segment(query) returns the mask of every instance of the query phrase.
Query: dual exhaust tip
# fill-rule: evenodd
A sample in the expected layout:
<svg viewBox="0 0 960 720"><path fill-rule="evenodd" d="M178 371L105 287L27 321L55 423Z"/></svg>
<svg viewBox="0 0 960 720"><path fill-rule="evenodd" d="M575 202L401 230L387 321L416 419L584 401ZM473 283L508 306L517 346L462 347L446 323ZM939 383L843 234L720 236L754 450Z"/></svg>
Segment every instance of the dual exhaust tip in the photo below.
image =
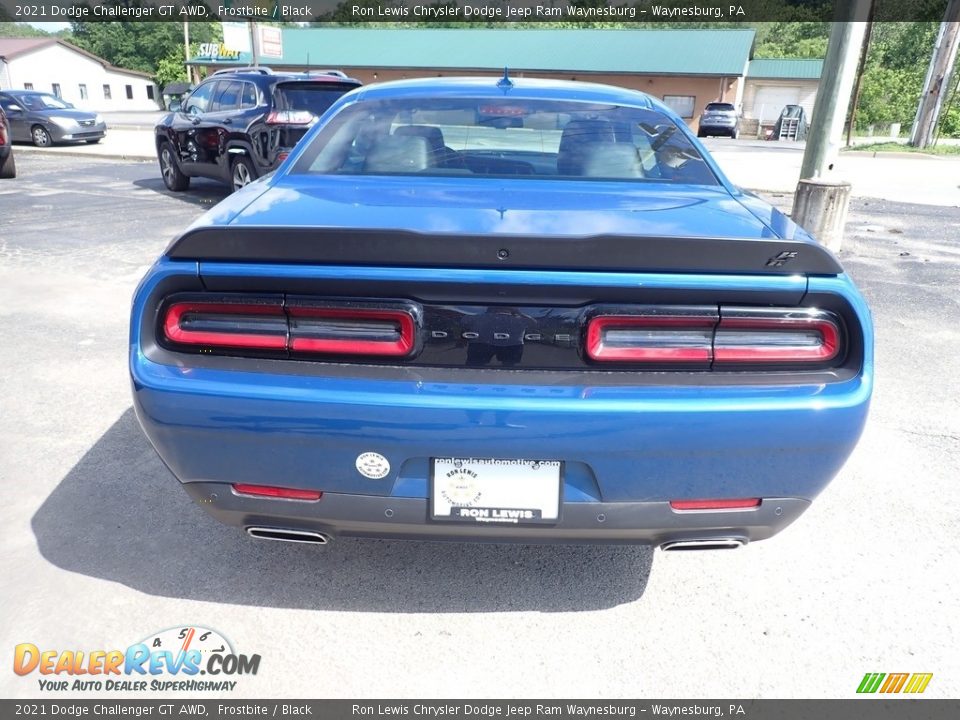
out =
<svg viewBox="0 0 960 720"><path fill-rule="evenodd" d="M258 539L305 544L322 545L328 544L331 539L328 535L318 532L307 530L275 528L267 527L249 527L245 529L249 536Z"/></svg>
<svg viewBox="0 0 960 720"><path fill-rule="evenodd" d="M660 546L661 550L666 551L733 549L746 545L746 541L741 538L731 537L724 538L711 538L668 541Z"/></svg>
<svg viewBox="0 0 960 720"><path fill-rule="evenodd" d="M316 531L265 527L246 527L247 534L256 539L269 540L304 544L325 545L329 543L331 539L328 535ZM692 539L668 541L660 546L663 551L701 550L732 549L740 547L746 544L743 539L734 537L721 538Z"/></svg>

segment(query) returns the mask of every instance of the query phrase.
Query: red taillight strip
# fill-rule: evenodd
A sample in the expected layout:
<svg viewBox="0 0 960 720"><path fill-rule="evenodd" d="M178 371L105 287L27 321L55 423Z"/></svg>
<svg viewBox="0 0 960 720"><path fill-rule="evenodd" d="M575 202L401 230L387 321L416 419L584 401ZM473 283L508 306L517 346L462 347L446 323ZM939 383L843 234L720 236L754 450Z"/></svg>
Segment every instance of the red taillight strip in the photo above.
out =
<svg viewBox="0 0 960 720"><path fill-rule="evenodd" d="M840 330L834 322L822 316L801 316L797 317L722 317L714 340L714 363L823 362L831 360L838 355L840 347ZM731 335L748 338L751 332L768 331L788 333L792 330L801 331L816 331L820 336L820 342L810 345L775 345L752 344L743 342L727 344ZM735 333L739 330L748 331L743 333Z"/></svg>
<svg viewBox="0 0 960 720"><path fill-rule="evenodd" d="M670 508L677 511L730 510L743 510L756 508L761 505L761 498L743 498L741 499L710 499L680 500L670 501Z"/></svg>
<svg viewBox="0 0 960 720"><path fill-rule="evenodd" d="M401 357L410 354L415 344L415 327L414 318L407 312L401 310L337 308L300 306L287 308L292 320L290 346L292 351L322 354L380 356ZM357 338L316 338L297 336L296 318L342 319L358 321L359 326L365 321L397 323L399 336L396 340L369 340Z"/></svg>
<svg viewBox="0 0 960 720"><path fill-rule="evenodd" d="M671 340L678 340L668 335L671 330L703 330L711 333L717 319L712 317L649 315L601 315L591 319L587 326L586 353L589 358L596 361L627 362L709 362L712 357L711 339L705 336L703 343L694 345L671 344ZM637 330L647 328L663 331L663 336L655 345L619 346L608 343L605 337L608 332L616 329Z"/></svg>
<svg viewBox="0 0 960 720"><path fill-rule="evenodd" d="M258 485L250 484L233 484L232 489L236 494L281 499L308 501L319 501L324 493L320 491L304 490L300 489Z"/></svg>
<svg viewBox="0 0 960 720"><path fill-rule="evenodd" d="M194 331L183 328L181 324L184 315L195 313L217 314L232 317L241 317L245 315L266 315L284 318L283 306L279 304L255 304L211 303L186 301L173 303L167 308L163 323L164 333L170 341L181 344L263 349L285 349L287 345L287 333L285 325L282 332L270 333Z"/></svg>

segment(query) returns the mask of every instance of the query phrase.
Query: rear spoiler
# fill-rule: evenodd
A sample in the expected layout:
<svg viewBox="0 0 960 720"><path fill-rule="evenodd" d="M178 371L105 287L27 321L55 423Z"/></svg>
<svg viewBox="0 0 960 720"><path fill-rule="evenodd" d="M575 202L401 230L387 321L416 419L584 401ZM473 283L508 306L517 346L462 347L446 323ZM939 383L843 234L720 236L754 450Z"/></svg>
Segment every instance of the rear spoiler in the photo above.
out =
<svg viewBox="0 0 960 720"><path fill-rule="evenodd" d="M318 228L230 227L194 228L175 240L165 254L176 260L266 263L300 263L335 265L475 268L633 272L721 273L780 275L835 275L843 272L842 266L828 249L810 242L774 239L721 239L602 235L583 237L534 237L514 235L460 235L421 233L398 230Z"/></svg>

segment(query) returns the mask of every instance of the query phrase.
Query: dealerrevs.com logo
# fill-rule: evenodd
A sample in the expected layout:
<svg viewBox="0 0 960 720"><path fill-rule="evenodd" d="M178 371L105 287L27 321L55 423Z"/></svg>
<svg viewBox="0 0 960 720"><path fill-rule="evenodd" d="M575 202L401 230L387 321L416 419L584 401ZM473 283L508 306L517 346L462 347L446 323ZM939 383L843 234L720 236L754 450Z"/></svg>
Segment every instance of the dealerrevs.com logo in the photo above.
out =
<svg viewBox="0 0 960 720"><path fill-rule="evenodd" d="M237 684L236 676L257 674L261 658L259 654L238 654L229 640L215 630L199 626L187 626L167 629L150 635L122 650L70 650L42 649L32 643L19 643L14 650L13 671L20 676L40 675L37 679L40 691L118 691L133 692L156 691L233 691Z"/></svg>

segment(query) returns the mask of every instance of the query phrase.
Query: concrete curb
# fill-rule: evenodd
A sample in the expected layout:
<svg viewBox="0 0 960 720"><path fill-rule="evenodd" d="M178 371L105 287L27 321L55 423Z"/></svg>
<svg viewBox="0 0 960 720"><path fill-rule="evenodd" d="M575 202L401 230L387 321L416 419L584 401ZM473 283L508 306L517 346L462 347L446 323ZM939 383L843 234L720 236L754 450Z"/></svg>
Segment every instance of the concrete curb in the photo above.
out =
<svg viewBox="0 0 960 720"><path fill-rule="evenodd" d="M909 159L930 160L940 161L960 158L960 155L936 155L925 153L911 152L907 151L903 152L897 151L872 151L865 149L861 150L855 149L843 150L844 154L848 153L855 154L862 156L870 156L874 158Z"/></svg>
<svg viewBox="0 0 960 720"><path fill-rule="evenodd" d="M79 147L75 148L69 146L49 148L39 148L28 145L15 145L15 153L29 153L46 154L71 157L79 157L89 159L137 160L142 161L157 159L153 155L138 153L127 153L108 151L94 152L81 150Z"/></svg>

